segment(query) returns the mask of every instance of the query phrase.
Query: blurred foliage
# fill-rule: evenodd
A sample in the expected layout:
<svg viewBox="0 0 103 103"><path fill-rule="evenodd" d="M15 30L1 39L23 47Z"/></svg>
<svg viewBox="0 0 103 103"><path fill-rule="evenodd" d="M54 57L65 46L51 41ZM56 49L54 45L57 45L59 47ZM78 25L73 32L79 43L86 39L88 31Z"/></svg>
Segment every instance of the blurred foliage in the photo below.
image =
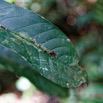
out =
<svg viewBox="0 0 103 103"><path fill-rule="evenodd" d="M102 103L103 101L103 83L102 85L103 79L103 45L102 47L103 41L103 0L13 0L15 1L9 0L16 4L25 8L31 9L34 13L35 11L38 13L42 15L49 20L59 27L63 32L65 32L68 37L69 37L76 47L80 58L80 65L87 71L89 79L89 83L88 87L84 88L81 86L79 91L77 93L78 103ZM70 102L68 99L68 103Z"/></svg>
<svg viewBox="0 0 103 103"><path fill-rule="evenodd" d="M91 84L81 92L81 100L85 101L83 102L86 103L102 103L103 101L103 83L93 83Z"/></svg>

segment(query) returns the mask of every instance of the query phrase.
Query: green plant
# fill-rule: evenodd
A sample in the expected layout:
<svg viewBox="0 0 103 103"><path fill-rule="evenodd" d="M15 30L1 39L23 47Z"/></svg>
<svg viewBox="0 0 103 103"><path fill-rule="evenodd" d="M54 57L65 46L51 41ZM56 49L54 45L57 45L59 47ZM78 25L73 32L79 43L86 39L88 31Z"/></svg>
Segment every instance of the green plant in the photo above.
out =
<svg viewBox="0 0 103 103"><path fill-rule="evenodd" d="M78 57L75 49L73 45L70 41L65 35L65 34L52 24L48 21L46 20L42 17L37 14L27 10L19 7L15 5L11 4L8 3L3 0L1 0L0 5L0 44L5 47L1 47L1 51L3 51L4 55L1 55L1 57L0 61L2 69L7 69L12 71L18 75L21 76L21 75L26 77L39 89L50 94L55 95L65 96L69 93L67 88L75 87L79 86L87 80L87 76L86 72L82 70L80 66L78 64ZM25 66L20 66L20 65L24 65ZM9 53L10 55L7 54ZM26 64L28 63L29 65Z"/></svg>

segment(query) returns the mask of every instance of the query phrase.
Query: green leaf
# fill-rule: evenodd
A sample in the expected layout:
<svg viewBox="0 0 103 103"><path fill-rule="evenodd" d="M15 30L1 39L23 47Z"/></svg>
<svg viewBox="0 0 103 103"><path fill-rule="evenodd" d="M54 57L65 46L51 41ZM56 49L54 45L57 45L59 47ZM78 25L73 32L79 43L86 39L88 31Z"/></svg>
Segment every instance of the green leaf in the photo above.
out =
<svg viewBox="0 0 103 103"><path fill-rule="evenodd" d="M61 87L61 86L54 83L50 81L42 76L37 72L36 71L31 69L31 66L26 63L19 55L14 52L13 52L10 50L2 46L0 46L0 73L3 73L1 72L6 71L6 74L8 70L12 73L13 73L19 76L24 76L28 78L38 89L42 91L51 95L60 96L60 97L64 97L68 96L68 88ZM3 76L1 79L4 79L4 82L5 80Z"/></svg>
<svg viewBox="0 0 103 103"><path fill-rule="evenodd" d="M86 80L87 76L85 72L82 71L78 65L78 59L76 51L73 45L69 40L64 34L63 32L62 32L56 27L42 17L32 12L16 6L5 2L6 1L1 1L0 4L0 24L2 25L0 29L0 44L6 47L7 47L17 53L29 63L33 68L33 69L37 71L42 75L48 79L64 87L74 87L78 86L84 82L86 82ZM51 50L55 53L50 54Z"/></svg>
<svg viewBox="0 0 103 103"><path fill-rule="evenodd" d="M68 96L68 89L60 86L50 81L42 76L37 72L31 69L30 67L25 66L21 65L23 64L17 63L13 61L8 58L4 58L0 57L0 73L4 71L7 71L8 70L15 74L19 76L24 76L28 78L38 89L42 91L51 95L60 96L60 97L64 97ZM17 59L19 59L18 56ZM2 78L4 79L3 76Z"/></svg>

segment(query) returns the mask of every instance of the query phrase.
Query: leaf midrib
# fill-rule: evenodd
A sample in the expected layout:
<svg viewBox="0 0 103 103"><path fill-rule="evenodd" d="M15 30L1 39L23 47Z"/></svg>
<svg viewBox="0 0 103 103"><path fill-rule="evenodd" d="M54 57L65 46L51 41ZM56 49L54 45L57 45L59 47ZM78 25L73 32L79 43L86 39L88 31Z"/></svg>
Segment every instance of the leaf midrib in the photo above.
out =
<svg viewBox="0 0 103 103"><path fill-rule="evenodd" d="M4 27L1 27L3 30L9 32L9 34L13 35L15 39L19 39L21 41L22 39L25 43L30 45L34 47L35 48L39 49L43 51L48 54L50 55L49 56L50 60L51 58L50 57L52 57L56 59L56 61L57 61L62 65L63 65L64 68L61 68L65 70L64 71L67 69L68 70L70 70L69 72L73 73L71 71L71 70L69 68L73 69L72 68L72 67L77 66L79 66L77 64L66 66L68 65L66 65L62 62L55 56L49 54L49 53L49 50L46 51L48 52L45 52L43 48L38 48L38 46L36 46L40 44L35 44L34 42L37 42L31 39L28 39L24 37L23 37L18 33L16 33ZM51 62L57 63L55 61L55 60ZM31 63L30 64L31 66ZM41 74L41 73L40 72L40 74ZM73 79L73 78L72 77L72 79ZM84 77L84 79L85 79L85 78ZM69 82L69 81L68 80L68 82Z"/></svg>

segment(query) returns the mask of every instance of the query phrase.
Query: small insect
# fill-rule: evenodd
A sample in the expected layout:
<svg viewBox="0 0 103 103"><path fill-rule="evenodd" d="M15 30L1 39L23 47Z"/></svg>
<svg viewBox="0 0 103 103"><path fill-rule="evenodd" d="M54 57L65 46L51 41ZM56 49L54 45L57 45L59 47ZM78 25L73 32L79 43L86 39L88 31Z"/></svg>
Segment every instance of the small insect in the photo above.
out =
<svg viewBox="0 0 103 103"><path fill-rule="evenodd" d="M52 50L50 50L49 53L51 55L56 55L54 51Z"/></svg>

